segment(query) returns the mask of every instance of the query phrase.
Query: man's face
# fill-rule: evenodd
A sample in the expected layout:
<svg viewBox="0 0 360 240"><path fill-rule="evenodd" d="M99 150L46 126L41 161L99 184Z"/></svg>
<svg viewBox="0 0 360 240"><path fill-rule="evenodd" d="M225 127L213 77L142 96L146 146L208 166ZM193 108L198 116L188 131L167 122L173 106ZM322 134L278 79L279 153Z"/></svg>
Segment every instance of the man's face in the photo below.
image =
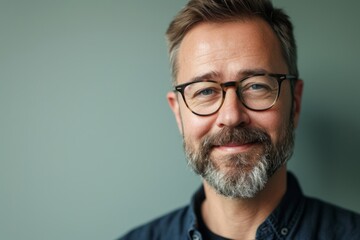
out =
<svg viewBox="0 0 360 240"><path fill-rule="evenodd" d="M264 111L255 111L247 109L239 100L234 88L229 88L226 93L226 97L222 106L218 112L209 116L198 116L192 113L186 106L182 98L174 93L168 93L168 101L176 117L179 129L183 136L185 149L190 165L199 174L219 193L231 197L252 197L263 188L269 177L290 157L293 147L293 129L297 124L299 115L302 86L302 82L298 81L295 86L295 96L292 100L289 80L285 80L282 84L279 99L273 107ZM249 72L288 73L287 65L283 58L279 41L270 27L263 21L259 19L225 23L201 23L192 28L185 36L180 46L178 56L178 69L177 84L189 82L196 78L210 79L220 82L235 81L247 76Z"/></svg>

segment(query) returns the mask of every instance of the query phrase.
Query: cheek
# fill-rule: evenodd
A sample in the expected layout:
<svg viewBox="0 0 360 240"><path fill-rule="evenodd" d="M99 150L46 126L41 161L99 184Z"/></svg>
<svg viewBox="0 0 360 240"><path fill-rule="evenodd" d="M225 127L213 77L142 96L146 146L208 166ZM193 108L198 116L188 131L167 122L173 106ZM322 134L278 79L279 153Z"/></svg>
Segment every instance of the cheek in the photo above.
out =
<svg viewBox="0 0 360 240"><path fill-rule="evenodd" d="M253 112L249 113L251 120L251 124L253 127L257 127L266 131L270 136L273 143L276 144L284 137L287 128L289 124L291 106L290 101L282 101L284 102L279 102L272 108L266 111L262 112Z"/></svg>
<svg viewBox="0 0 360 240"><path fill-rule="evenodd" d="M211 129L215 122L214 117L210 116L206 117L201 117L194 114L189 111L185 110L181 111L182 116L183 130L183 134L185 138L193 143L197 143L206 135L211 131Z"/></svg>
<svg viewBox="0 0 360 240"><path fill-rule="evenodd" d="M260 127L265 129L265 131L269 134L271 138L273 143L277 143L282 137L282 135L288 123L284 121L284 117L276 111L270 111L266 113L260 118L258 118L260 122L259 123Z"/></svg>
<svg viewBox="0 0 360 240"><path fill-rule="evenodd" d="M260 117L258 117L260 127L264 128L270 136L271 138L273 143L276 144L283 139L284 136L286 132L286 130L289 124L290 116L290 105L288 108L274 109L269 110Z"/></svg>
<svg viewBox="0 0 360 240"><path fill-rule="evenodd" d="M274 143L278 143L285 135L288 127L290 123L291 109L291 99L290 86L287 86L287 82L282 87L282 91L279 97L278 101L274 107L268 110L262 119L262 120L268 127L268 131Z"/></svg>

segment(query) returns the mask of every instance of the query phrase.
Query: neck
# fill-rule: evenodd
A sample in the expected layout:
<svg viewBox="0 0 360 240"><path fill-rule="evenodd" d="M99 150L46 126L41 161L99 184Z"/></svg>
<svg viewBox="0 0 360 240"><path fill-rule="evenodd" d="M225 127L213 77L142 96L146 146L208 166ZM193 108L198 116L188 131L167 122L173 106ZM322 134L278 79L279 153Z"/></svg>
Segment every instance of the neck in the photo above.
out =
<svg viewBox="0 0 360 240"><path fill-rule="evenodd" d="M248 199L230 199L218 194L204 181L204 187L206 198L201 207L202 216L205 223L210 230L218 235L232 239L255 239L257 229L278 205L286 191L286 167L282 166L270 179L264 189L257 194L254 198Z"/></svg>

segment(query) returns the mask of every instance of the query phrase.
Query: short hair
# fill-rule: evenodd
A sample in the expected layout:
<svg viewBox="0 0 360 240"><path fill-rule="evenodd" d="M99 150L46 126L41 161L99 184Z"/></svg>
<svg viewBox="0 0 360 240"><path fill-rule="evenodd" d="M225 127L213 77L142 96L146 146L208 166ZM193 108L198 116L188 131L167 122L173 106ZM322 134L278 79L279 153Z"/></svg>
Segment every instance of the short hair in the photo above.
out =
<svg viewBox="0 0 360 240"><path fill-rule="evenodd" d="M277 36L280 42L283 56L287 64L290 73L294 75L298 76L296 43L293 32L293 26L288 15L282 9L274 8L270 0L190 0L186 6L178 13L170 24L166 32L172 77L174 86L176 83L178 68L178 53L182 40L189 30L197 24L203 22L213 22L217 23L251 19L252 18L260 18L266 21L271 27Z"/></svg>

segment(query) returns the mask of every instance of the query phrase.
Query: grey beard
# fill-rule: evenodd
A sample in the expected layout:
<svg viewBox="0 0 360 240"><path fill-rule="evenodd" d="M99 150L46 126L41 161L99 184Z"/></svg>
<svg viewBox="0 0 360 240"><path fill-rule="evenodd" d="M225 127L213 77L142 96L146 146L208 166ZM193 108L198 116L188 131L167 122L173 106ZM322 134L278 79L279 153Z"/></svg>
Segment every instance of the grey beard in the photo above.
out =
<svg viewBox="0 0 360 240"><path fill-rule="evenodd" d="M294 130L292 121L291 120L277 146L273 144L269 135L264 130L253 128L224 128L219 132L210 136L205 136L202 140L198 151L194 150L193 146L184 139L183 143L188 163L192 170L203 178L217 193L230 198L251 198L255 197L257 193L263 189L271 176L282 166L286 163L288 159L292 156L294 144ZM249 153L232 155L233 156L223 159L217 159L217 162L225 163L231 170L221 170L214 160L209 156L214 145L223 145L228 143L237 143L241 144L248 143L252 143L261 144L263 151L261 154L253 154Z"/></svg>

